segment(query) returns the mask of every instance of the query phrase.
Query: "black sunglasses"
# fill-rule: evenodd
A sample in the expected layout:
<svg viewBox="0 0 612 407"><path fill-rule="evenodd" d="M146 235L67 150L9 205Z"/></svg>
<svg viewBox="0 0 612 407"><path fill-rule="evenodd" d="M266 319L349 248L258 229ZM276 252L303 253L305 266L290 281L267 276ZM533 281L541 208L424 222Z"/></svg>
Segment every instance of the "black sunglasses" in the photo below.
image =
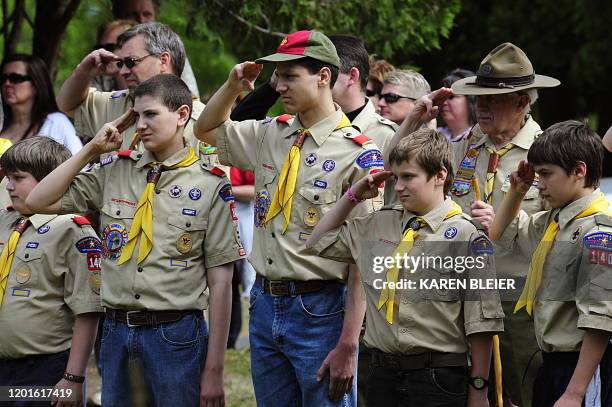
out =
<svg viewBox="0 0 612 407"><path fill-rule="evenodd" d="M148 54L144 56L139 58L126 57L116 62L117 67L120 69L125 65L128 69L132 69L135 66L141 61L147 57L154 55L155 54Z"/></svg>
<svg viewBox="0 0 612 407"><path fill-rule="evenodd" d="M366 95L367 97L371 97L379 95L379 93L377 91L369 89L366 89Z"/></svg>
<svg viewBox="0 0 612 407"><path fill-rule="evenodd" d="M30 76L17 73L13 73L5 74L4 73L0 75L0 83L2 83L3 84L7 79L11 84L16 84L33 80Z"/></svg>
<svg viewBox="0 0 612 407"><path fill-rule="evenodd" d="M106 43L104 44L98 44L94 45L93 50L102 49L104 49L110 52L113 52L118 49L118 45L115 43Z"/></svg>
<svg viewBox="0 0 612 407"><path fill-rule="evenodd" d="M386 93L380 95L380 99L384 99L386 103L395 103L400 99L408 99L414 101L416 101L416 99L411 97L403 96L393 93Z"/></svg>

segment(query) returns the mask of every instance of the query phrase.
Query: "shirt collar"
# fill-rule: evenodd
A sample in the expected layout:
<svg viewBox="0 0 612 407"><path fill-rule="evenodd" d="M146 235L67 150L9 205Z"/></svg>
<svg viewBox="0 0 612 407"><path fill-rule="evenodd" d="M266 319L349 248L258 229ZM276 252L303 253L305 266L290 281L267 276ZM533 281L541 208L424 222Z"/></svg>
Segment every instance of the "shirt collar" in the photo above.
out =
<svg viewBox="0 0 612 407"><path fill-rule="evenodd" d="M373 104L370 100L366 98L367 101L365 105L362 109L360 113L352 120L352 124L359 132L363 133L368 124L367 121L369 117L376 114L375 108Z"/></svg>
<svg viewBox="0 0 612 407"><path fill-rule="evenodd" d="M54 219L59 215L55 214L49 215L45 214L35 214L31 216L30 215L29 219L32 225L35 229L39 229L42 226Z"/></svg>
<svg viewBox="0 0 612 407"><path fill-rule="evenodd" d="M177 164L187 157L190 148L186 146L161 163L165 167L172 166ZM144 150L141 157L135 165L136 168L141 168L149 164L153 163L157 161L152 153L148 150ZM183 140L184 145L186 145L184 138Z"/></svg>
<svg viewBox="0 0 612 407"><path fill-rule="evenodd" d="M582 211L595 200L599 197L601 193L598 187L594 192L573 202L562 208L555 213L555 216L558 215L559 225L561 229L563 228L571 221Z"/></svg>
<svg viewBox="0 0 612 407"><path fill-rule="evenodd" d="M452 209L452 205L453 201L447 197L444 201L429 212L421 217L427 224L430 229L435 233L439 229L445 218L448 212ZM408 222L418 215L405 209L402 218L402 231L404 231Z"/></svg>
<svg viewBox="0 0 612 407"><path fill-rule="evenodd" d="M339 124L344 114L338 105L334 102L335 112L318 122L308 129L313 139L318 146L322 145L336 128ZM287 129L281 135L286 138L296 133L298 129L305 128L301 123L299 119L299 114L298 114Z"/></svg>
<svg viewBox="0 0 612 407"><path fill-rule="evenodd" d="M535 139L537 135L541 134L541 129L537 122L536 123L530 115L523 126L510 142L516 146L526 150L528 150ZM479 147L485 143L495 151L497 148L491 139L485 133L484 134L477 123L473 130L475 136L479 137L473 144L475 148Z"/></svg>

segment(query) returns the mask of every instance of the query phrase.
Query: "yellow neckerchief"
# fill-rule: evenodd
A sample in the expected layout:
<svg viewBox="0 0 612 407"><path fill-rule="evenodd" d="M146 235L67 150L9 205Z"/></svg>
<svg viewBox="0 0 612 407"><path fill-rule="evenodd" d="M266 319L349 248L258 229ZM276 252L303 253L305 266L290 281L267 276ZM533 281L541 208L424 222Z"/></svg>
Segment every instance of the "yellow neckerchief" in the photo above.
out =
<svg viewBox="0 0 612 407"><path fill-rule="evenodd" d="M493 200L492 196L495 178L496 173L499 162L503 156L515 147L515 144L510 143L498 150L494 150L488 146L486 147L490 154L487 173L486 177L485 194L485 202L491 205L493 204Z"/></svg>
<svg viewBox="0 0 612 407"><path fill-rule="evenodd" d="M132 257L138 238L141 237L138 258L139 264L146 258L152 249L153 243L152 227L153 219L152 209L155 186L160 176L153 176L147 175L147 184L139 199L131 228L128 236L128 240L123 250L118 263L120 265L130 260ZM154 167L149 173L155 175L155 168L159 172L162 168L167 170L185 167L189 166L198 161L198 157L190 146L189 150L185 158L177 164L170 166L165 166L159 163L155 163L147 164Z"/></svg>
<svg viewBox="0 0 612 407"><path fill-rule="evenodd" d="M301 149L306 137L312 134L308 129L298 129L298 135L291 148L283 164L276 190L264 222L265 227L272 219L282 211L284 220L284 224L282 232L283 235L286 231L290 222L293 195L294 195L298 172L301 160ZM343 112L340 122L333 131L352 125L350 121Z"/></svg>
<svg viewBox="0 0 612 407"><path fill-rule="evenodd" d="M548 226L542 238L533 254L524 288L514 310L515 313L524 307L530 316L532 313L534 300L542 279L543 268L547 255L552 247L557 234L560 228L558 218L552 221ZM609 205L603 194L598 197L572 219L577 219L600 213L610 214Z"/></svg>
<svg viewBox="0 0 612 407"><path fill-rule="evenodd" d="M17 221L7 243L5 245L0 256L0 309L1 307L6 289L11 268L14 256L18 242L22 234L30 224L28 217L20 217Z"/></svg>
<svg viewBox="0 0 612 407"><path fill-rule="evenodd" d="M393 324L395 288L389 288L389 284L397 282L399 274L398 268L394 266L386 272L386 283L382 289L377 307L380 310L386 303L386 314L385 318L389 324ZM412 249L413 243L417 236L416 230L426 225L425 220L421 217L416 217L417 224L413 222L408 223L408 227L403 234L402 240L391 256L395 259L398 254L402 257L404 253L409 253ZM445 216L444 221L451 217L462 213L461 207L453 201L452 206Z"/></svg>

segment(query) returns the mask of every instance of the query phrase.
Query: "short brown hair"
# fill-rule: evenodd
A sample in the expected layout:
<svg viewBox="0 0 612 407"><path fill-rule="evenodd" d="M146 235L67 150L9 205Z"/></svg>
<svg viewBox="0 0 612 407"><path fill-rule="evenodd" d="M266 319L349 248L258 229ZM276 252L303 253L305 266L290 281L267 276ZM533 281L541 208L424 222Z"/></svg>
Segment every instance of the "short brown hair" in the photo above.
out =
<svg viewBox="0 0 612 407"><path fill-rule="evenodd" d="M557 165L563 168L568 176L576 169L579 161L585 162L587 169L584 188L597 188L602 177L604 153L605 149L599 135L584 123L574 120L569 120L551 125L536 139L530 148L527 156L529 163L533 165L550 164Z"/></svg>
<svg viewBox="0 0 612 407"><path fill-rule="evenodd" d="M20 171L29 173L39 182L67 159L71 157L70 151L61 144L50 138L42 136L36 136L19 141L9 148L5 153L0 156L0 166L4 172L8 174Z"/></svg>
<svg viewBox="0 0 612 407"><path fill-rule="evenodd" d="M384 76L395 69L390 63L383 59L378 60L371 58L369 63L370 65L368 81L372 82L375 94L379 94L382 90L383 86Z"/></svg>
<svg viewBox="0 0 612 407"><path fill-rule="evenodd" d="M399 165L403 162L407 162L414 158L427 174L429 179L444 168L447 170L447 175L444 185L444 194L447 195L454 180L454 170L452 164L452 154L449 141L440 133L432 129L425 128L418 130L403 138L391 151L389 155L389 165Z"/></svg>

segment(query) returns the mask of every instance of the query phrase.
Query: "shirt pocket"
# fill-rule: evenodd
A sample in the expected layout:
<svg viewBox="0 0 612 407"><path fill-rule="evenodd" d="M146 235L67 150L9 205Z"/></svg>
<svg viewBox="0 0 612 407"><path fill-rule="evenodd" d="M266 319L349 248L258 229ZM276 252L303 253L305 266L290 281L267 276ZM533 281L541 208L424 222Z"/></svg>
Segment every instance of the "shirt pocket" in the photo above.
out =
<svg viewBox="0 0 612 407"><path fill-rule="evenodd" d="M121 255L122 250L126 243L133 219L136 211L135 206L134 208L119 204L115 202L106 202L101 209L101 231L100 235L102 244L102 253L103 257L112 260L117 260Z"/></svg>
<svg viewBox="0 0 612 407"><path fill-rule="evenodd" d="M193 257L193 253L196 248L202 246L206 236L207 224L207 220L199 219L194 217L182 215L170 215L167 220L168 226L168 230L157 236L163 236L164 241L160 243L160 247L172 258L188 258ZM200 250L200 254L203 252Z"/></svg>
<svg viewBox="0 0 612 407"><path fill-rule="evenodd" d="M42 269L43 255L42 251L38 249L30 249L26 248L25 250L20 250L15 253L10 273L11 286L17 289L33 287L38 280L38 272Z"/></svg>
<svg viewBox="0 0 612 407"><path fill-rule="evenodd" d="M293 202L295 209L294 213L299 217L298 224L313 229L320 220L332 207L339 197L339 188L333 188L322 190L318 188L307 186L303 186L299 188L298 194L299 200Z"/></svg>
<svg viewBox="0 0 612 407"><path fill-rule="evenodd" d="M462 300L462 291L461 284L465 284L466 280L463 274L458 274L442 267L430 267L422 270L417 274L413 274L420 291L421 297L426 300L436 302L453 302Z"/></svg>

